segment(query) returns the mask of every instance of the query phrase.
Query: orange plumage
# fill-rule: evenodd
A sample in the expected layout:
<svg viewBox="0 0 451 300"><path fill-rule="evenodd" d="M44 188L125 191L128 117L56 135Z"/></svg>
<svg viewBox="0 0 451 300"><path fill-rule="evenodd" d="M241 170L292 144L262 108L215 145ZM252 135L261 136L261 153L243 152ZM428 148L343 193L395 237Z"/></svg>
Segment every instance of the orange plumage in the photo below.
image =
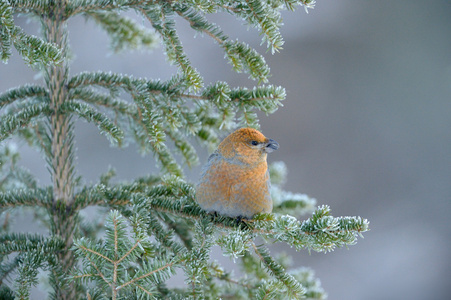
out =
<svg viewBox="0 0 451 300"><path fill-rule="evenodd" d="M240 217L249 218L258 213L268 213L272 211L272 200L270 194L270 183L267 165L267 154L279 148L278 143L271 139L266 138L263 134L253 128L241 128L232 133L221 142L217 149L209 158L196 189L196 199L201 208L209 212L216 212L221 215L232 217Z"/></svg>

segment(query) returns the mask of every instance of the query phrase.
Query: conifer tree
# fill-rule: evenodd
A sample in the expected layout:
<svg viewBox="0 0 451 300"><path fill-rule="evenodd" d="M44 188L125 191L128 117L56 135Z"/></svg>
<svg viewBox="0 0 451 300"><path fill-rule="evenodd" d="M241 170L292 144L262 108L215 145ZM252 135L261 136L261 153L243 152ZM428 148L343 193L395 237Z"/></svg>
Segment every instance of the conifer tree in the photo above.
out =
<svg viewBox="0 0 451 300"><path fill-rule="evenodd" d="M282 189L286 171L283 163L275 163L270 167L274 213L260 214L248 221L207 214L195 202L195 188L183 176L181 164L193 165L199 161L192 142L215 148L224 130L240 126L259 127L256 112L273 113L285 97L284 88L268 84L269 69L263 56L244 42L232 39L205 16L221 12L229 13L260 32L264 43L273 54L281 49L283 40L279 30L282 24L281 11L298 7L313 8L314 0L167 1L145 0L0 0L0 55L3 62L9 61L13 46L26 64L44 75L42 85L26 84L0 92L0 209L2 225L0 229L0 299L29 299L31 286L36 285L39 272L47 270L49 284L48 295L50 299L280 299L323 299L327 296L309 268L291 269L285 257L271 255L269 243L285 243L298 250L328 252L336 248L354 244L361 233L368 230L368 221L359 217L332 217L328 206L315 207L315 200L304 195L287 192ZM166 81L141 78L104 71L71 74L67 23L77 14L95 22L109 34L114 51L152 47L159 38L169 63L178 66L178 72ZM108 170L93 185L83 185L75 170L74 125L78 118L94 124L115 146L122 147L133 140L142 152L152 154L160 168L158 173L122 182L113 181L114 170ZM258 84L253 88L231 87L224 81L205 86L201 75L191 63L181 44L175 25L179 20L187 23L193 30L214 41L224 52L227 60L236 72L245 72ZM7 141L13 136L24 140L42 154L52 179L51 186L40 186L30 172L18 165L19 154ZM18 233L9 226L14 213L26 207L31 207L42 224L48 228L48 234ZM237 276L209 257L215 244L241 268L243 275ZM13 21L18 13L40 21L42 37L28 34ZM105 219L95 223L86 223L79 211L91 206L106 207ZM167 280L177 272L185 275L185 286L167 286ZM137 21L125 13L131 11L141 16L146 22ZM311 214L310 218L298 219L302 214Z"/></svg>

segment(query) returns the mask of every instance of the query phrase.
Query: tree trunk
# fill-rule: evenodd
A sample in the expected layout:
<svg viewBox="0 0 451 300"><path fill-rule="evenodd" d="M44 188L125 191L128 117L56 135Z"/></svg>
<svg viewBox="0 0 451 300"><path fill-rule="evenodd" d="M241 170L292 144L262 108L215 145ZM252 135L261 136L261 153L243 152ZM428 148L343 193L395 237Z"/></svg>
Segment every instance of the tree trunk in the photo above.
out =
<svg viewBox="0 0 451 300"><path fill-rule="evenodd" d="M74 230L78 214L72 210L73 196L73 123L70 117L61 111L61 107L67 99L67 82L69 70L67 59L67 27L64 12L67 1L55 1L54 7L50 9L48 15L44 16L43 25L44 34L47 41L55 44L62 49L64 60L60 65L46 67L46 82L50 98L50 103L53 113L50 120L51 156L49 162L53 183L53 204L50 213L52 225L52 234L61 237L65 242L65 249L58 254L58 265L53 267L62 271L66 276L62 277L53 272L52 281L56 299L75 299L76 289L73 283L64 279L74 265L74 257L69 249L72 247Z"/></svg>

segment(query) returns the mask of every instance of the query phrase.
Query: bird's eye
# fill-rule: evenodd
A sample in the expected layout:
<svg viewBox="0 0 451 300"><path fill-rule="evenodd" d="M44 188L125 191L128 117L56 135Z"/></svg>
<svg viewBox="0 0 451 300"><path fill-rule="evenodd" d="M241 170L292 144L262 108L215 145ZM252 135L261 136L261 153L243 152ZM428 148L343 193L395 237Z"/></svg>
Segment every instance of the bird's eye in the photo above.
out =
<svg viewBox="0 0 451 300"><path fill-rule="evenodd" d="M257 141L251 141L251 144L255 146L259 144L258 143Z"/></svg>

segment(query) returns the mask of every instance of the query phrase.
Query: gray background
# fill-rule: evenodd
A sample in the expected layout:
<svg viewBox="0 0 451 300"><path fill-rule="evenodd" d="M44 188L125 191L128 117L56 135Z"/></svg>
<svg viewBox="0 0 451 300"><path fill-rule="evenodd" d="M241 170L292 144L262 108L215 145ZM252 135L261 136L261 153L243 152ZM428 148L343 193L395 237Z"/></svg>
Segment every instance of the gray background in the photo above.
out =
<svg viewBox="0 0 451 300"><path fill-rule="evenodd" d="M327 254L301 252L292 254L296 265L312 266L332 300L339 299L446 299L448 294L451 264L449 212L451 205L451 1L346 1L319 0L315 9L307 15L303 10L284 14L283 34L286 42L280 54L272 55L259 46L260 37L225 14L214 18L230 36L248 41L263 52L272 70L272 83L286 87L288 95L283 108L271 116L261 118L263 134L280 142L281 148L269 157L270 161L284 160L289 167L288 190L305 193L317 199L319 204L331 205L333 215L359 215L370 220L371 231L356 245ZM86 70L107 70L150 78L168 79L176 70L167 66L160 47L149 53L136 52L111 55L106 34L82 17L70 22L70 40L74 56L71 74ZM91 124L81 123L77 126L77 171L91 183L111 165L115 166L122 180L155 171L153 157L139 157L133 146L126 149L112 149ZM178 20L185 49L194 66L204 75L206 83L222 79L234 86L253 86L247 75L233 73L217 46L207 37L193 37L193 32L183 20ZM0 91L28 82L41 83L15 53L9 63L0 65ZM20 143L24 166L29 167L45 185L50 182L42 157ZM30 33L36 33L37 23L27 23L19 17L15 20ZM200 166L187 172L191 181L197 181ZM207 152L201 149L201 162L206 160ZM23 224L17 230L26 230Z"/></svg>

